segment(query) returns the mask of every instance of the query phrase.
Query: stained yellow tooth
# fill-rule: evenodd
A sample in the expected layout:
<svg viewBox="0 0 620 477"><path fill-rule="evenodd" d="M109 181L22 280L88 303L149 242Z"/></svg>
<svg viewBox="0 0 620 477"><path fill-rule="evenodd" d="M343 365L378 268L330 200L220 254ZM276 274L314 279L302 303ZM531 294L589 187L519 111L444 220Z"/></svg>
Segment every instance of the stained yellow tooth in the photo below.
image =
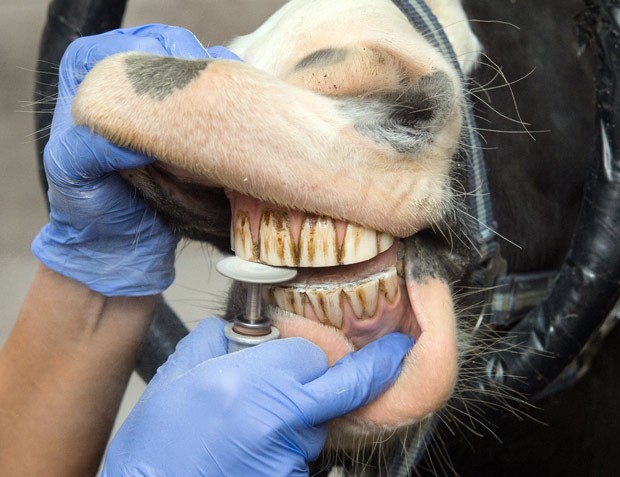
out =
<svg viewBox="0 0 620 477"><path fill-rule="evenodd" d="M309 300L304 293L299 289L294 288L272 287L269 293L269 298L266 300L271 304L284 310L304 317L308 311L304 309Z"/></svg>
<svg viewBox="0 0 620 477"><path fill-rule="evenodd" d="M373 317L377 310L379 286L379 279L371 279L361 283L344 289L345 295L349 303L357 318L361 319Z"/></svg>
<svg viewBox="0 0 620 477"><path fill-rule="evenodd" d="M368 229L352 224L347 224L344 239L340 251L340 264L347 264L355 263L372 258L378 254L377 245L377 233L373 230Z"/></svg>
<svg viewBox="0 0 620 477"><path fill-rule="evenodd" d="M383 233L377 233L377 248L379 253L383 252L390 248L393 245L394 241L394 237L390 235Z"/></svg>
<svg viewBox="0 0 620 477"><path fill-rule="evenodd" d="M323 292L323 299L325 310L326 320L339 329L342 327L343 319L343 307L344 307L342 291L339 287L335 289L326 291Z"/></svg>
<svg viewBox="0 0 620 477"><path fill-rule="evenodd" d="M306 291L306 295L314 313L321 322L326 322L338 328L342 328L343 316L343 303L341 290L338 288L331 290L316 289Z"/></svg>
<svg viewBox="0 0 620 477"><path fill-rule="evenodd" d="M390 304L394 302L398 291L398 279L396 269L392 269L385 274L379 281L379 287L381 292L386 299Z"/></svg>
<svg viewBox="0 0 620 477"><path fill-rule="evenodd" d="M322 294L317 290L307 290L306 295L314 313L320 322L325 322L325 311Z"/></svg>
<svg viewBox="0 0 620 477"><path fill-rule="evenodd" d="M261 262L272 265L279 266L296 266L296 248L285 213L269 210L265 210L261 217L259 232L259 258Z"/></svg>
<svg viewBox="0 0 620 477"><path fill-rule="evenodd" d="M301 292L293 291L293 303L294 313L301 316L305 316L305 307L308 300L306 294Z"/></svg>
<svg viewBox="0 0 620 477"><path fill-rule="evenodd" d="M360 318L363 314L363 305L360 300L358 296L356 290L356 286L351 288L346 288L344 291L347 300L357 318Z"/></svg>
<svg viewBox="0 0 620 477"><path fill-rule="evenodd" d="M379 279L371 279L366 281L355 287L355 292L361 306L362 313L356 316L361 319L371 318L376 314L379 295Z"/></svg>
<svg viewBox="0 0 620 477"><path fill-rule="evenodd" d="M304 221L301 228L299 243L299 266L304 267L321 267L338 265L338 252L337 235L335 225L331 219L323 217L307 217Z"/></svg>
<svg viewBox="0 0 620 477"><path fill-rule="evenodd" d="M238 257L251 261L258 261L257 251L252 239L249 214L245 211L239 210L235 215L231 228L234 230L233 237L231 237L232 247Z"/></svg>
<svg viewBox="0 0 620 477"><path fill-rule="evenodd" d="M289 312L293 313L295 312L294 303L294 291L291 289L277 287L273 287L271 296L272 296L275 303L271 303L278 307Z"/></svg>

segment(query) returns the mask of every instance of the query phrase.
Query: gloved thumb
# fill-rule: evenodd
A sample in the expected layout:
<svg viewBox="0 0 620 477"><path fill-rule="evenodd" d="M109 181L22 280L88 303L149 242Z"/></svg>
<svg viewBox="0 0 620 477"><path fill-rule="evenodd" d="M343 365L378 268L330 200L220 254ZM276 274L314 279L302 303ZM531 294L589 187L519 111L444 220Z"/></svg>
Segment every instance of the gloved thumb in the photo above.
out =
<svg viewBox="0 0 620 477"><path fill-rule="evenodd" d="M314 380L305 384L304 389L307 398L302 405L304 414L311 424L318 425L353 411L358 408L369 403L394 383L400 373L403 359L414 343L413 337L400 333L390 333L364 347L358 351L350 353L337 362L326 373Z"/></svg>
<svg viewBox="0 0 620 477"><path fill-rule="evenodd" d="M226 354L228 342L224 334L224 329L227 321L216 317L210 317L202 320L198 326L178 343L175 351L158 370L150 385L152 387L168 383L206 361Z"/></svg>

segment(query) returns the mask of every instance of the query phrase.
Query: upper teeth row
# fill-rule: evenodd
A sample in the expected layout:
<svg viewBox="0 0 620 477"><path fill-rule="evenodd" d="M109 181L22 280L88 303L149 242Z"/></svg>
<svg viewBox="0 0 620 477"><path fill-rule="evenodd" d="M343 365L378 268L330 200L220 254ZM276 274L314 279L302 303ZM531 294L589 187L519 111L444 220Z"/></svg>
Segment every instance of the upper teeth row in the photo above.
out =
<svg viewBox="0 0 620 477"><path fill-rule="evenodd" d="M343 238L339 241L335 221L325 216L306 216L296 237L292 230L285 212L265 209L261 215L258 231L258 242L253 241L249 213L238 209L233 217L231 235L231 245L237 256L250 261L257 261L276 266L299 267L322 267L356 263L370 259L389 248L394 240L392 236L352 224L347 224Z"/></svg>

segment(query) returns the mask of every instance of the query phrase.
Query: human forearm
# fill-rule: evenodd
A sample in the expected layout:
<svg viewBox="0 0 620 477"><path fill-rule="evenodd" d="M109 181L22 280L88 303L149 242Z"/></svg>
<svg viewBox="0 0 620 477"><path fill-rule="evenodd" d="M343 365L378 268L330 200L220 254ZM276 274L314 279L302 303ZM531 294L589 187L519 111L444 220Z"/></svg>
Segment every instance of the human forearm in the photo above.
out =
<svg viewBox="0 0 620 477"><path fill-rule="evenodd" d="M135 355L150 321L157 297L107 297L91 291L83 285L56 273L41 265L27 295L12 333L0 354L0 474L4 476L19 475L78 475L82 476L95 474L114 421L116 412L135 361Z"/></svg>

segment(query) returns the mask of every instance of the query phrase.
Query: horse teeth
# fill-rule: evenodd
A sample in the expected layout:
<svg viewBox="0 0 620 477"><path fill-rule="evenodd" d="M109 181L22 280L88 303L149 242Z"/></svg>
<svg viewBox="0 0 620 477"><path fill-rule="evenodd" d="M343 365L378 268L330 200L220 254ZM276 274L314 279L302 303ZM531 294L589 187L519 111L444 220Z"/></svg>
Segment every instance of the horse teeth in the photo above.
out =
<svg viewBox="0 0 620 477"><path fill-rule="evenodd" d="M235 251L236 255L250 261L258 261L258 252L252 240L251 227L249 214L245 211L240 210L236 213L231 225L233 233L231 237L232 249Z"/></svg>
<svg viewBox="0 0 620 477"><path fill-rule="evenodd" d="M294 293L293 309L292 312L298 315L303 316L305 315L307 299L307 296L304 294Z"/></svg>
<svg viewBox="0 0 620 477"><path fill-rule="evenodd" d="M306 314L305 306L307 299L306 295L291 288L277 287L271 287L266 297L264 297L266 301L286 311L302 316Z"/></svg>
<svg viewBox="0 0 620 477"><path fill-rule="evenodd" d="M387 250L393 245L394 241L394 237L388 234L382 233L377 233L377 246L378 254Z"/></svg>
<svg viewBox="0 0 620 477"><path fill-rule="evenodd" d="M305 292L314 313L320 322L324 323L328 322L337 328L341 328L343 320L343 310L342 295L340 289L328 291L314 289Z"/></svg>
<svg viewBox="0 0 620 477"><path fill-rule="evenodd" d="M362 257L368 256L370 258L378 255L377 238L377 234L375 231L363 228L353 224L347 224L344 238L340 253L340 257L341 263L352 263Z"/></svg>
<svg viewBox="0 0 620 477"><path fill-rule="evenodd" d="M374 316L377 310L379 295L379 280L375 279L372 279L350 289L345 289L344 293L349 301L350 305L358 319L371 318Z"/></svg>
<svg viewBox="0 0 620 477"><path fill-rule="evenodd" d="M316 217L310 216L305 218L302 225L299 242L299 266L304 267L316 267L333 266L339 264L337 231L334 223L331 219L324 217Z"/></svg>
<svg viewBox="0 0 620 477"><path fill-rule="evenodd" d="M260 239L259 244L259 258L261 262L286 266L295 266L297 263L297 254L294 240L292 238L286 215L280 212L265 210L261 217L259 232Z"/></svg>
<svg viewBox="0 0 620 477"><path fill-rule="evenodd" d="M389 304L393 303L398 292L398 281L395 268L390 269L354 283L340 284L311 285L307 284L288 284L284 286L273 286L265 296L266 300L273 305L290 312L340 328L343 326L347 305L353 313L352 318L359 320L371 319L376 315L380 301L384 298Z"/></svg>
<svg viewBox="0 0 620 477"><path fill-rule="evenodd" d="M294 292L290 289L278 287L273 287L269 289L269 293L265 297L265 290L267 290L267 287L263 287L263 299L271 303L280 308L290 312L294 312Z"/></svg>
<svg viewBox="0 0 620 477"><path fill-rule="evenodd" d="M326 320L330 322L334 326L339 329L342 328L344 315L344 307L343 298L342 294L340 290L335 290L330 292L326 293L325 302L327 304L326 309Z"/></svg>
<svg viewBox="0 0 620 477"><path fill-rule="evenodd" d="M380 292L386 299L388 303L392 304L395 302L397 294L399 289L398 284L398 279L396 267L387 272L379 283Z"/></svg>
<svg viewBox="0 0 620 477"><path fill-rule="evenodd" d="M276 266L301 267L324 267L357 263L370 259L391 247L394 240L392 236L352 224L346 224L341 238L335 221L325 216L304 215L302 221L297 220L298 225L294 230L291 226L292 218L297 217L296 213L278 210L264 209L260 215L260 219L255 231L256 237L252 233L252 215L247 211L239 209L234 211L231 229L231 245L237 256L250 261L258 261Z"/></svg>

